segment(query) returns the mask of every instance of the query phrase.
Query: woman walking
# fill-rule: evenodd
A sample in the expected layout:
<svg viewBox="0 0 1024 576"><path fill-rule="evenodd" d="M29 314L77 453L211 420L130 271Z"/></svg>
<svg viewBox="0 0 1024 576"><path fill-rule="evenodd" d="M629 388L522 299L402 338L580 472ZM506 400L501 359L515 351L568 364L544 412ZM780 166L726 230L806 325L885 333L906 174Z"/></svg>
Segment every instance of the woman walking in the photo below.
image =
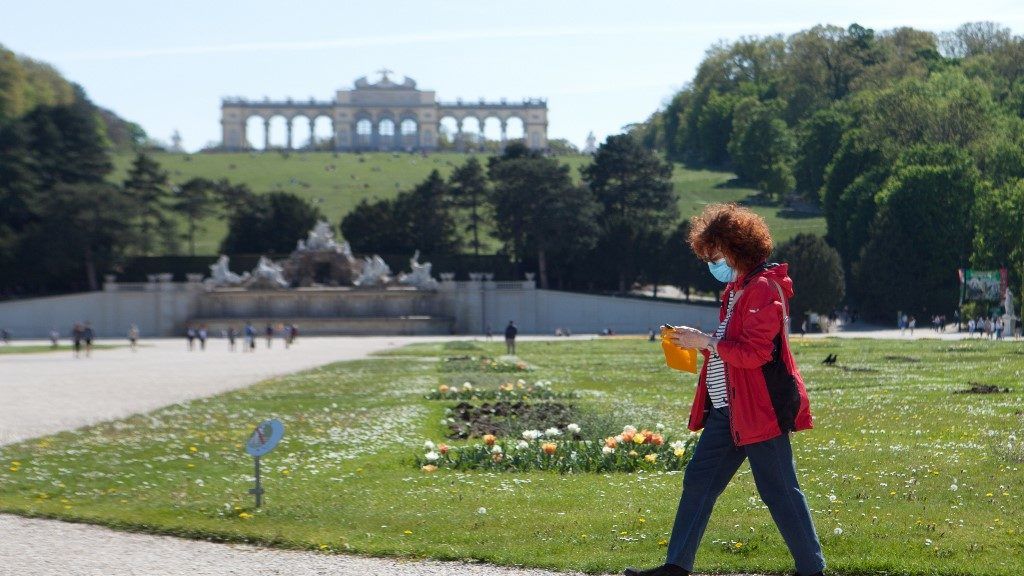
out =
<svg viewBox="0 0 1024 576"><path fill-rule="evenodd" d="M688 576L693 569L695 556L715 502L744 460L748 458L755 484L793 557L799 576L820 576L826 565L805 497L798 484L789 433L813 427L806 390L788 345L786 323L793 286L786 264L766 263L773 247L770 233L762 217L734 204L712 204L693 220L688 242L696 255L708 264L711 274L725 284L717 329L712 335L690 327L678 327L672 339L681 347L702 349L704 361L690 415L689 430L704 430L684 474L682 492L664 565L647 570L625 569L626 576Z"/></svg>

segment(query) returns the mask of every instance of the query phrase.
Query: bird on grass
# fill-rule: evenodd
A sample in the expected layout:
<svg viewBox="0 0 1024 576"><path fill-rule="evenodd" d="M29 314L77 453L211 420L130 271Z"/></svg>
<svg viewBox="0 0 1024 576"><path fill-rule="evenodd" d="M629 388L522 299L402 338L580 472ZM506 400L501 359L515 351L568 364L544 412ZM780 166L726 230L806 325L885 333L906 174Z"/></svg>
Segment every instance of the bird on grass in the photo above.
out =
<svg viewBox="0 0 1024 576"><path fill-rule="evenodd" d="M830 366L835 365L837 359L837 355L835 354L829 354L821 363L825 365L829 365Z"/></svg>

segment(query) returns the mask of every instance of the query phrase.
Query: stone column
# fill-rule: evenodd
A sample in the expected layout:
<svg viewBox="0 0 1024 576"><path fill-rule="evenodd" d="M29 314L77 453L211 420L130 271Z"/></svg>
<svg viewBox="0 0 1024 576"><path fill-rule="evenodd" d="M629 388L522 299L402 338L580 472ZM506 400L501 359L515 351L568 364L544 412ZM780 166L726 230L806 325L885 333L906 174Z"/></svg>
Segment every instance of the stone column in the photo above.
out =
<svg viewBox="0 0 1024 576"><path fill-rule="evenodd" d="M459 118L461 119L457 119L456 147L456 149L460 151L463 150L463 127L464 119Z"/></svg>
<svg viewBox="0 0 1024 576"><path fill-rule="evenodd" d="M264 130L265 128L264 137L264 151L269 150L270 146L270 122L269 118L264 118Z"/></svg>
<svg viewBox="0 0 1024 576"><path fill-rule="evenodd" d="M315 117L311 117L309 120L310 138L308 146L311 150L315 148Z"/></svg>
<svg viewBox="0 0 1024 576"><path fill-rule="evenodd" d="M293 134L293 119L289 117L286 121L287 136L286 141L286 150L292 150Z"/></svg>

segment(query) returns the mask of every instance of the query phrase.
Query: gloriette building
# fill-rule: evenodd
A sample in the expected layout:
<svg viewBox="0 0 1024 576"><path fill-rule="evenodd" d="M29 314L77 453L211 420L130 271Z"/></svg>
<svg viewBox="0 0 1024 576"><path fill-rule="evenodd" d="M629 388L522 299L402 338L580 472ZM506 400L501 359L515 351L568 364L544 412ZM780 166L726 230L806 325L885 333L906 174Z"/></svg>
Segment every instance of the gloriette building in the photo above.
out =
<svg viewBox="0 0 1024 576"><path fill-rule="evenodd" d="M502 143L506 140L509 120L516 119L522 122L524 143L531 149L547 149L547 105L545 99L528 99L516 102L506 101L439 101L433 90L419 90L414 80L406 76L400 84L388 78L389 70L381 70L381 80L372 84L365 76L356 80L353 89L337 91L334 100L318 101L314 99L299 101L290 98L282 101L229 98L222 99L222 142L225 150L242 150L254 148L246 132L247 123L253 116L263 120L264 149L269 149L270 120L279 116L285 118L287 130L286 149L293 149L302 144L292 141L293 126L298 122L308 122L310 134L314 134L314 125L319 118L326 117L331 122L334 150L345 151L437 150L442 121L451 118L456 128L455 141L457 146L464 142L463 123L471 117L477 121L481 134L486 120L495 119L500 123Z"/></svg>

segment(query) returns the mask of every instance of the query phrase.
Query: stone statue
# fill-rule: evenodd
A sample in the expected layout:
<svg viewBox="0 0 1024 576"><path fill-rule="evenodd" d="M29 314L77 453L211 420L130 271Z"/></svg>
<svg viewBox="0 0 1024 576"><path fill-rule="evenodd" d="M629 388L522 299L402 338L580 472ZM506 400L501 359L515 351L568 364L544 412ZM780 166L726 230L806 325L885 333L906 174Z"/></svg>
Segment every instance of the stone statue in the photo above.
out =
<svg viewBox="0 0 1024 576"><path fill-rule="evenodd" d="M410 261L411 274L400 274L398 279L399 283L412 286L424 290L436 290L438 286L438 281L431 277L431 273L432 263L428 262L421 265L418 260L420 253L417 249Z"/></svg>
<svg viewBox="0 0 1024 576"><path fill-rule="evenodd" d="M314 228L309 232L306 240L298 240L296 251L317 251L343 253L351 254L351 251L346 242L339 245L334 238L334 234L330 227L329 223L325 221L318 221Z"/></svg>
<svg viewBox="0 0 1024 576"><path fill-rule="evenodd" d="M365 257L361 273L357 279L353 282L354 285L362 287L377 286L382 286L387 284L391 280L390 276L391 270L384 260L378 255L371 257Z"/></svg>
<svg viewBox="0 0 1024 576"><path fill-rule="evenodd" d="M206 286L211 288L222 287L231 287L240 286L250 278L250 274L246 272L241 275L231 272L229 268L229 257L225 255L221 255L215 264L209 266L212 275L203 282Z"/></svg>
<svg viewBox="0 0 1024 576"><path fill-rule="evenodd" d="M250 278L246 285L247 288L268 289L280 289L287 288L291 285L285 278L283 272L283 268L265 256L261 256L259 261Z"/></svg>

